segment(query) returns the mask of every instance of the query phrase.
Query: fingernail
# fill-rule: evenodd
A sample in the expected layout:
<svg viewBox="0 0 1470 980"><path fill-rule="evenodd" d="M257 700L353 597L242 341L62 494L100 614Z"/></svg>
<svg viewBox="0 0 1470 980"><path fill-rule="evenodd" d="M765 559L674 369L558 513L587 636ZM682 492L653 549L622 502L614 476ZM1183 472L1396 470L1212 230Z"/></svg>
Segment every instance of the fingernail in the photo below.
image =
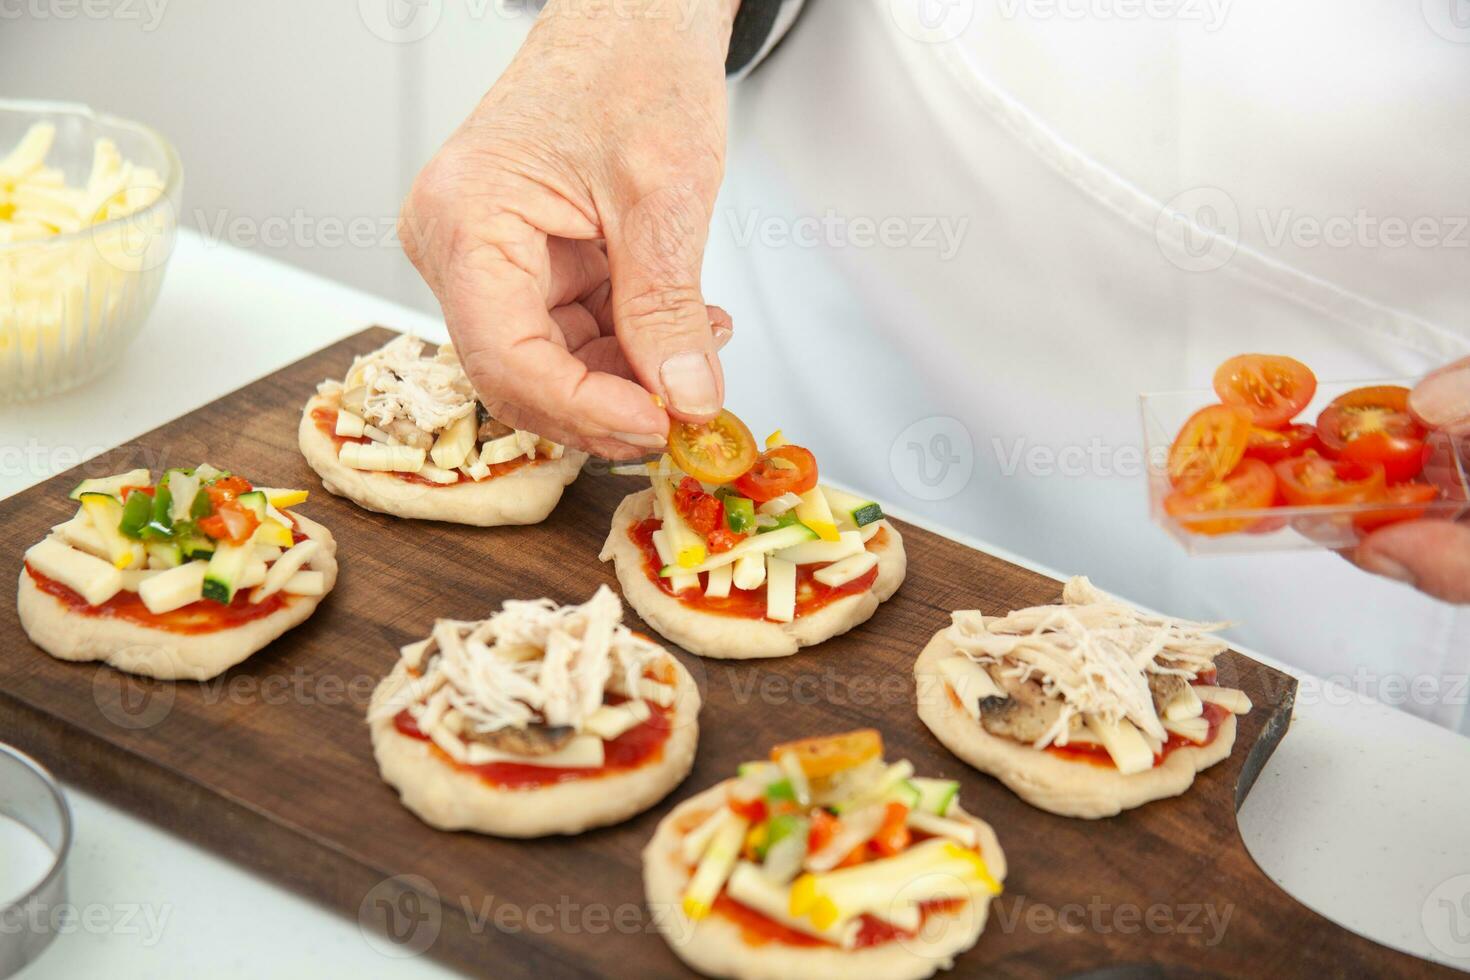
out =
<svg viewBox="0 0 1470 980"><path fill-rule="evenodd" d="M1414 413L1431 426L1447 427L1462 421L1470 421L1470 366L1458 366L1429 376L1414 389L1410 397L1410 404Z"/></svg>
<svg viewBox="0 0 1470 980"><path fill-rule="evenodd" d="M610 435L612 439L631 445L649 449L661 449L665 447L668 439L665 435L646 433L635 433L611 432Z"/></svg>
<svg viewBox="0 0 1470 980"><path fill-rule="evenodd" d="M665 360L660 369L660 378L673 408L677 411L690 415L708 415L716 413L720 407L716 380L707 357L701 353L690 351L677 354Z"/></svg>
<svg viewBox="0 0 1470 980"><path fill-rule="evenodd" d="M733 335L733 330L728 326L718 323L712 323L712 335L714 344L717 350L722 349L729 342Z"/></svg>
<svg viewBox="0 0 1470 980"><path fill-rule="evenodd" d="M1372 552L1358 558L1358 564L1366 570L1374 574L1413 586L1417 583L1417 578L1409 568L1397 561L1376 552Z"/></svg>

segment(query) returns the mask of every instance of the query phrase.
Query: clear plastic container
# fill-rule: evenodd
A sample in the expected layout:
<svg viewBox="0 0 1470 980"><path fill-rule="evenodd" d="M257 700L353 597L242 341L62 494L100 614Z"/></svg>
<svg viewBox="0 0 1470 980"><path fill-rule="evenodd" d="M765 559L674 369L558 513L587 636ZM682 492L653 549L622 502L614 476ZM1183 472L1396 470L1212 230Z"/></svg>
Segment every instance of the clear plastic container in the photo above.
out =
<svg viewBox="0 0 1470 980"><path fill-rule="evenodd" d="M82 384L112 366L139 332L155 302L175 240L183 173L175 150L162 136L146 126L95 112L86 106L68 103L0 100L0 160L18 145L34 123L51 122L56 128L55 141L44 163L62 171L68 187L85 187L91 172L96 140L105 136L115 143L124 161L157 172L161 186L157 200L133 214L36 241L0 242L0 402L40 397Z"/></svg>
<svg viewBox="0 0 1470 980"><path fill-rule="evenodd" d="M1172 488L1165 468L1171 444L1189 417L1201 408L1220 401L1213 389L1192 390L1146 394L1140 397L1148 475L1151 518L1193 554L1240 554L1256 552L1353 547L1363 535L1358 525L1365 515L1387 518L1395 515L1454 520L1470 512L1470 437L1456 439L1438 431L1429 435L1430 457L1423 478L1441 489L1441 499L1425 504L1361 504L1334 506L1286 507L1217 511L1182 518L1167 514L1163 505ZM1415 380L1320 382L1312 403L1298 416L1298 421L1314 423L1322 410L1337 397L1357 388L1380 385L1396 385L1413 388ZM1191 528L1220 520L1242 521L1242 529L1228 534L1204 534Z"/></svg>

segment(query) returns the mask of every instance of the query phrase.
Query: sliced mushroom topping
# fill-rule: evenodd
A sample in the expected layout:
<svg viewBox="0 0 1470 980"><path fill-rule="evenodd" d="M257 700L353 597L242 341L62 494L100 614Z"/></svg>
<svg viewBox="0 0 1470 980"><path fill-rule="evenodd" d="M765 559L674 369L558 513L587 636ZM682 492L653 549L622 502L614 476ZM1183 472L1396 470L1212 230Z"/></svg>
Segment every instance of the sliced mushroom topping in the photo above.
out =
<svg viewBox="0 0 1470 980"><path fill-rule="evenodd" d="M1187 685L1187 680L1183 676L1155 673L1149 673L1148 682L1156 712L1162 717L1166 708Z"/></svg>
<svg viewBox="0 0 1470 980"><path fill-rule="evenodd" d="M1004 698L991 697L980 701L981 724L990 734L1030 743L1037 741L1058 721L1064 704L1060 699L1049 697L1045 694L1039 681L1033 678L1022 683L1007 679L1001 683L1011 696Z"/></svg>
<svg viewBox="0 0 1470 980"><path fill-rule="evenodd" d="M549 754L562 748L577 734L573 726L551 726L532 724L523 729L511 727L489 733L465 732L466 739L480 743L498 751L525 756L539 756Z"/></svg>
<svg viewBox="0 0 1470 980"><path fill-rule="evenodd" d="M480 425L477 434L477 439L482 442L488 442L511 434L516 430L495 419L487 417Z"/></svg>

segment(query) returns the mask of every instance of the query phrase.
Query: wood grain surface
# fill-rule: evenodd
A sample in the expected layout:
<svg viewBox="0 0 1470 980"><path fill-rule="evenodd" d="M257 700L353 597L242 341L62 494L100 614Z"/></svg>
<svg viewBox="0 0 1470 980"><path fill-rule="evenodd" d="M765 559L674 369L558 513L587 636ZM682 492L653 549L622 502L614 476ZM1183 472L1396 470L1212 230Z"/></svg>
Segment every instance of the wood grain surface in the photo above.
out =
<svg viewBox="0 0 1470 980"><path fill-rule="evenodd" d="M362 922L365 940L383 948L386 974L398 955L430 955L474 974L498 977L681 976L688 973L658 935L643 902L639 852L666 811L780 740L871 725L883 730L889 759L910 758L921 775L960 778L966 808L993 823L1009 856L1010 874L983 938L957 963L956 975L1062 976L1432 974L1440 968L1384 948L1332 924L1284 894L1259 870L1242 845L1234 813L1289 723L1296 682L1232 652L1220 660L1221 682L1243 688L1254 702L1230 759L1201 775L1188 794L1094 823L1039 812L951 756L916 718L911 665L924 643L958 607L994 613L1059 598L1058 583L902 522L910 560L908 581L868 624L797 657L749 664L705 661L678 652L704 691L700 750L693 773L664 803L626 824L576 837L520 842L432 831L411 815L378 776L363 715L368 696L404 643L423 637L436 617L483 617L508 598L541 597L578 602L615 577L596 558L617 501L641 485L591 465L546 523L530 528L477 529L388 519L326 494L295 448L298 413L320 379L342 376L352 357L387 342L390 332L374 327L0 504L14 575L21 551L75 511L65 493L83 476L211 461L264 485L312 488L302 512L330 527L340 541L341 582L311 620L221 678L205 683L147 683L99 666L58 663L25 640L12 602L0 609L0 737L32 753L63 777Z"/></svg>

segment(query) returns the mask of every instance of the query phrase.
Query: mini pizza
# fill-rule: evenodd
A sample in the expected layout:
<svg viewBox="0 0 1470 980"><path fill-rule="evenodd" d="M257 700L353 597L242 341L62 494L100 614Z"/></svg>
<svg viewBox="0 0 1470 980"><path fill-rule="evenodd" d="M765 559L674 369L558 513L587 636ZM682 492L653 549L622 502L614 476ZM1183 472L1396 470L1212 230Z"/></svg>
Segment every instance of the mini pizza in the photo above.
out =
<svg viewBox="0 0 1470 980"><path fill-rule="evenodd" d="M759 455L745 425L727 411L707 427L676 427L670 441L671 454L645 467L653 487L625 498L616 512L600 558L613 561L624 595L641 617L665 637L693 653L710 658L742 659L788 656L864 623L898 589L907 571L903 540L877 503L818 483L817 461L808 449L787 443L777 431Z"/></svg>
<svg viewBox="0 0 1470 980"><path fill-rule="evenodd" d="M709 976L761 980L855 977L898 980L929 977L976 943L984 928L991 899L1000 894L1007 864L992 827L960 807L958 782L916 777L910 762L885 763L880 733L864 730L776 746L768 760L742 764L738 775L680 804L661 822L643 855L646 898L668 943L689 966Z"/></svg>
<svg viewBox="0 0 1470 980"><path fill-rule="evenodd" d="M534 524L546 519L580 471L588 456L495 420L479 400L451 345L427 355L424 340L403 334L379 350L355 360L343 381L326 380L306 406L297 435L304 457L322 479L324 488L369 510L396 516L481 526Z"/></svg>
<svg viewBox="0 0 1470 980"><path fill-rule="evenodd" d="M915 663L919 716L945 746L970 765L999 779L1029 804L1067 817L1098 818L1187 791L1199 772L1226 758L1234 745L1237 715L1250 711L1250 699L1240 690L1216 686L1215 658L1228 646L1212 634L1225 624L1200 624L1144 613L1101 592L1080 576L1065 584L1062 604L1035 607L992 618L975 611L955 612L951 626L935 635Z"/></svg>
<svg viewBox="0 0 1470 980"><path fill-rule="evenodd" d="M688 672L666 650L622 624L622 603L605 585L583 606L558 606L549 600L505 602L499 613L479 622L437 621L429 638L403 648L400 661L374 692L369 711L372 742L383 779L398 791L405 806L431 827L521 838L574 833L623 821L657 803L689 773L697 747L700 694Z"/></svg>
<svg viewBox="0 0 1470 980"><path fill-rule="evenodd" d="M210 678L239 663L309 617L336 583L336 544L329 530L289 509L307 500L307 491L257 488L243 478L204 464L194 469L169 469L155 482L147 468L82 482L70 495L80 506L75 516L27 551L19 580L18 606L21 623L31 640L55 658L72 661L104 661L120 670L166 680Z"/></svg>

